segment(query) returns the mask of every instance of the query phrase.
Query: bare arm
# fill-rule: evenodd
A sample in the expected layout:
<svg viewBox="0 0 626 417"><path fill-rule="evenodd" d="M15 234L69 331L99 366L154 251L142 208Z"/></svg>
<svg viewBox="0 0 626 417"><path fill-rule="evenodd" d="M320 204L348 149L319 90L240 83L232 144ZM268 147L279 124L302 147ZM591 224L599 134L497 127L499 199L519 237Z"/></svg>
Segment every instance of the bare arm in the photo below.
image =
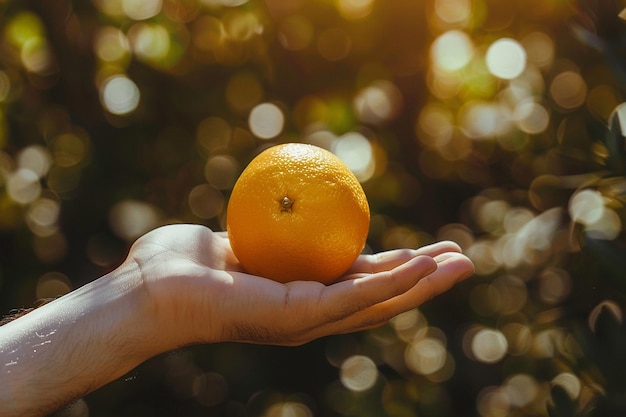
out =
<svg viewBox="0 0 626 417"><path fill-rule="evenodd" d="M148 317L146 303L141 303L137 286L137 267L130 262L110 274L0 327L0 416L39 416L50 412L121 376L158 351L147 349L151 346L143 341L154 336L150 322L133 318Z"/></svg>
<svg viewBox="0 0 626 417"><path fill-rule="evenodd" d="M472 274L473 266L454 243L444 242L416 250L401 250L361 256L346 275L333 285L299 281L283 284L244 273L233 255L227 238L202 226L178 225L160 228L139 239L132 248L126 261L114 271L1 327L0 340L0 416L42 416L118 378L152 356L189 344L234 341L289 345L297 345L325 335L356 331L380 325L399 313L414 308Z"/></svg>

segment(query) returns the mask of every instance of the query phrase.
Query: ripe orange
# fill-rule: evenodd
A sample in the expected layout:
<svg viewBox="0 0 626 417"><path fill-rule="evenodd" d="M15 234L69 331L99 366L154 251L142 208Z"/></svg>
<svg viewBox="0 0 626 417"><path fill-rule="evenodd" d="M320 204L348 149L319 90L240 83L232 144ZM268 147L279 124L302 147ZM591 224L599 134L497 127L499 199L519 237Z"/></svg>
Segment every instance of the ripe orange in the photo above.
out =
<svg viewBox="0 0 626 417"><path fill-rule="evenodd" d="M328 284L340 277L351 265L364 248L369 228L370 215L367 199L359 182L346 165L331 152L312 145L295 143L274 146L265 150L252 160L237 180L229 200L227 212L227 229L233 251L246 272L282 282L297 280L313 280Z"/></svg>

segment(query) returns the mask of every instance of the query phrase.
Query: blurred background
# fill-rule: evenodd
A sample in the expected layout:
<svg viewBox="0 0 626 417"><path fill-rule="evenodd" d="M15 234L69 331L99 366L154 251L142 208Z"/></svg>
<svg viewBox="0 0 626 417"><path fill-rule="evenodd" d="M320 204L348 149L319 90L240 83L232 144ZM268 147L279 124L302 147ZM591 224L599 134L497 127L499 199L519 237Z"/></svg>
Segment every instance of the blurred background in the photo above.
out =
<svg viewBox="0 0 626 417"><path fill-rule="evenodd" d="M297 348L225 344L191 347L154 358L126 376L77 402L65 416L256 416L279 417L344 416L481 416L613 416L626 414L626 330L622 324L626 289L626 256L624 233L626 189L626 107L622 104L626 82L626 3L615 0L272 0L94 0L88 1L0 0L0 313L5 314L67 292L118 266L135 238L155 227L174 222L200 223L222 231L229 193L240 171L263 147L282 142L308 142L330 149L345 161L363 184L373 212L367 251L419 246L447 238L459 243L476 264L476 275L438 298L376 330L322 339Z"/></svg>

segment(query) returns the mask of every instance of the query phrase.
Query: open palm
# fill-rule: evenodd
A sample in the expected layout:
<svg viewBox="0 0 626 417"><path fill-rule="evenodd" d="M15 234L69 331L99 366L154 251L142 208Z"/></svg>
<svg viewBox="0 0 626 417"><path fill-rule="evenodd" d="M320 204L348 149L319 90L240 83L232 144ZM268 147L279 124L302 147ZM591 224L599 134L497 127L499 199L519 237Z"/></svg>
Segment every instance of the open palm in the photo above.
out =
<svg viewBox="0 0 626 417"><path fill-rule="evenodd" d="M442 242L415 250L403 249L369 255L361 255L346 274L331 285L297 280L284 284L245 273L233 253L226 233L215 233L201 225L171 225L156 229L140 238L132 247L128 259L139 266L146 292L160 321L169 324L177 345L224 341L237 341L291 345L300 344L325 335L350 332L381 325L397 314L414 308L472 274L473 266L470 260L461 254L458 245L451 242Z"/></svg>

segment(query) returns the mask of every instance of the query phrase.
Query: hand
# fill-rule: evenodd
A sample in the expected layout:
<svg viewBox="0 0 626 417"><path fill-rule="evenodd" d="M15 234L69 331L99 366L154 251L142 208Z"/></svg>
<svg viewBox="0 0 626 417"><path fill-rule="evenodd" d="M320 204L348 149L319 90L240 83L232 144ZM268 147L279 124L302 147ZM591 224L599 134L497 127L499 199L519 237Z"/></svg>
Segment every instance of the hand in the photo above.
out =
<svg viewBox="0 0 626 417"><path fill-rule="evenodd" d="M357 331L381 325L399 313L415 308L473 273L473 263L461 254L459 246L451 242L442 242L415 250L403 249L371 255L361 255L346 274L329 287L317 282L295 281L284 284L244 273L233 253L226 233L215 233L206 227L195 225L172 225L157 229L140 238L132 247L128 259L139 266L146 291L153 305L157 323L167 323L170 330L161 334L169 338L169 348L195 343L234 341L289 345L300 344L322 336Z"/></svg>
<svg viewBox="0 0 626 417"><path fill-rule="evenodd" d="M233 253L227 236L198 225L173 225L156 229L137 240L125 261L113 271L5 325L0 327L0 385L0 416L42 416L118 378L152 356L186 345L198 343L234 341L295 345L326 335L356 331L380 325L399 313L414 308L472 274L473 266L454 243L443 242L415 250L404 249L359 257L344 277L328 287L318 282L296 281L284 284L244 273Z"/></svg>

